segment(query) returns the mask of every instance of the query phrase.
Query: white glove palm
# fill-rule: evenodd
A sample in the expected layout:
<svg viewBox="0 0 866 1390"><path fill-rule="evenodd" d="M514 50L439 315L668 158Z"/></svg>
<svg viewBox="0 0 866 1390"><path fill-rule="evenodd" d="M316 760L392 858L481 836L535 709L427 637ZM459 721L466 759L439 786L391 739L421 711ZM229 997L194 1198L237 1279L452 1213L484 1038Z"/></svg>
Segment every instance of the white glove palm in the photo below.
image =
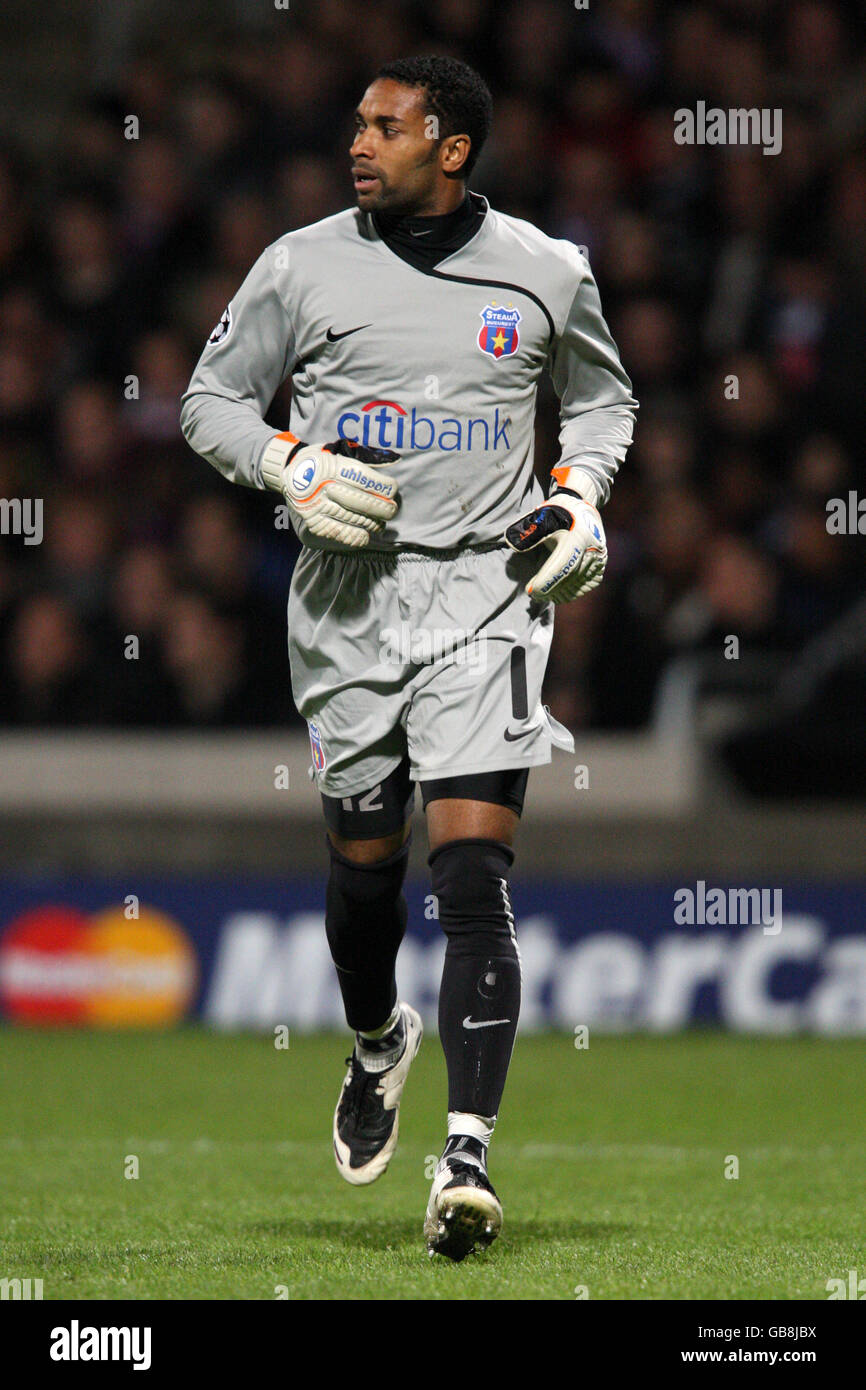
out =
<svg viewBox="0 0 866 1390"><path fill-rule="evenodd" d="M399 458L393 451L368 448L342 440L326 445L307 445L288 432L271 440L262 456L261 477L266 486L282 493L295 517L316 535L358 548L368 545L370 534L380 532L397 511L397 484L394 478L380 471L382 464Z"/></svg>
<svg viewBox="0 0 866 1390"><path fill-rule="evenodd" d="M589 592L601 583L607 561L607 553L604 529L599 512L575 493L560 490L553 493L547 503L522 517L506 529L505 540L515 551L526 552L543 542L551 554L526 586L526 591L531 597L559 603L572 600Z"/></svg>

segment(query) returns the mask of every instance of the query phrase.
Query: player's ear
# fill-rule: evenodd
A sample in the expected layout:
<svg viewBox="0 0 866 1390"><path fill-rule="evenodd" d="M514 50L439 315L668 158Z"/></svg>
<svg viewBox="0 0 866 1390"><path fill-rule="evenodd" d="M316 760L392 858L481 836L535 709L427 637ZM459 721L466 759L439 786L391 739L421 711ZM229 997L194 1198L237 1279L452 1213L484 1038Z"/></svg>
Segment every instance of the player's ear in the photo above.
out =
<svg viewBox="0 0 866 1390"><path fill-rule="evenodd" d="M468 158L471 147L471 138L463 133L446 138L442 146L442 167L445 174L453 176L459 173Z"/></svg>

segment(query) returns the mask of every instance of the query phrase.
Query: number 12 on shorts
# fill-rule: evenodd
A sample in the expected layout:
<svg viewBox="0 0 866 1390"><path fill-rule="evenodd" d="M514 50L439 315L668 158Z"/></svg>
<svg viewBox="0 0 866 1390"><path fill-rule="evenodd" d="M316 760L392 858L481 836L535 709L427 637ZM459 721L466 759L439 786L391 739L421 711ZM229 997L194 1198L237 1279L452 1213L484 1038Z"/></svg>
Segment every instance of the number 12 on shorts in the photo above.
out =
<svg viewBox="0 0 866 1390"><path fill-rule="evenodd" d="M369 791L357 798L348 797L342 798L341 802L343 811L358 811L362 812L382 810L384 805L380 799L382 787L380 783Z"/></svg>

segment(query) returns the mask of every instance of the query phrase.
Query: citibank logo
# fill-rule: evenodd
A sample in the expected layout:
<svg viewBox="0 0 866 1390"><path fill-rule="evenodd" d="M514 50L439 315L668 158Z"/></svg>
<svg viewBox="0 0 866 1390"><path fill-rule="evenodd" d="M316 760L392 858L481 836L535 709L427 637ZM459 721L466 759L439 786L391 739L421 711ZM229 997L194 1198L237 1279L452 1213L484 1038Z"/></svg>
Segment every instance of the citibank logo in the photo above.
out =
<svg viewBox="0 0 866 1390"><path fill-rule="evenodd" d="M493 414L470 417L447 417L437 420L419 413L415 406L409 411L398 403L390 400L379 399L370 401L355 411L346 411L339 417L337 429L340 437L361 445L395 450L424 452L430 450L472 452L487 452L512 448L507 432L511 424L511 417L496 408Z"/></svg>
<svg viewBox="0 0 866 1390"><path fill-rule="evenodd" d="M111 906L91 916L66 905L47 905L30 910L9 924L0 937L0 1011L10 1021L36 1025L83 1025L105 1027L157 1027L175 1023L185 1016L193 1002L198 982L198 963L195 951L181 925L163 913L141 906L136 919L130 920L122 906Z"/></svg>

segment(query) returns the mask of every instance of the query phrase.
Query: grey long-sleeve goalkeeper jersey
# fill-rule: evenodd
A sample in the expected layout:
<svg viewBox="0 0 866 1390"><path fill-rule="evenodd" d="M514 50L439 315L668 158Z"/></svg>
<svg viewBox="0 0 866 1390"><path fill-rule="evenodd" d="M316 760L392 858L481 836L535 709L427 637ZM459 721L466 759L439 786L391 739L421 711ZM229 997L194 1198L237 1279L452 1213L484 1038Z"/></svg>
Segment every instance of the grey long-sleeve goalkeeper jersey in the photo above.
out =
<svg viewBox="0 0 866 1390"><path fill-rule="evenodd" d="M466 244L425 273L403 260L380 238L370 214L350 209L283 236L261 255L210 337L183 399L181 425L190 445L232 481L260 488L260 456L276 431L262 419L282 381L292 375L291 432L311 444L342 438L397 451L398 460L385 466L399 484L400 507L393 521L371 538L370 549L459 548L497 541L508 524L544 499L533 473L533 428L537 383L546 368L561 399L560 459L554 460L556 480L601 506L631 440L636 402L600 308L598 292L586 259L571 242L551 239L527 222L488 207L480 228ZM342 550L346 547L317 537L298 524L300 540L317 549Z"/></svg>

